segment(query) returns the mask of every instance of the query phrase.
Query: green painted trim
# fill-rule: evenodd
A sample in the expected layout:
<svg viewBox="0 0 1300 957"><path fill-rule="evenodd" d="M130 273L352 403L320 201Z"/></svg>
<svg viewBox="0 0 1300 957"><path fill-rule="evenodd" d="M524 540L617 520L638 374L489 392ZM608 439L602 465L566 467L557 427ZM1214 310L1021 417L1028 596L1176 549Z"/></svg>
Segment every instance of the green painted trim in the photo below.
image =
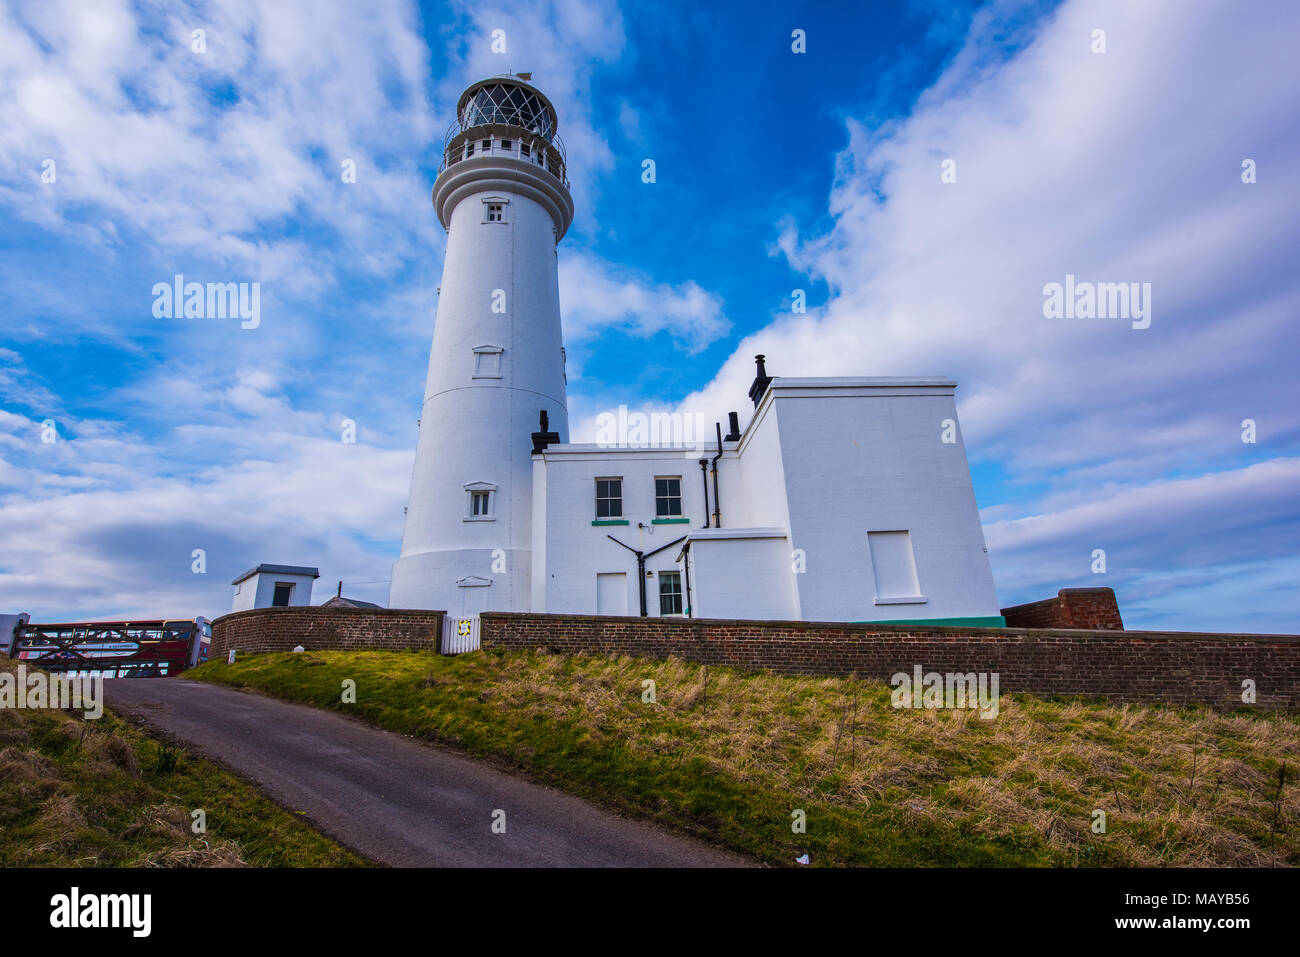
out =
<svg viewBox="0 0 1300 957"><path fill-rule="evenodd" d="M897 625L902 624L925 625L957 627L987 627L1002 628L1007 627L1004 616L971 617L961 617L930 619L903 619L855 622L859 624L884 624Z"/></svg>
<svg viewBox="0 0 1300 957"><path fill-rule="evenodd" d="M619 525L624 526L629 525L629 520L616 519L602 520L592 520L592 526L614 526Z"/></svg>
<svg viewBox="0 0 1300 957"><path fill-rule="evenodd" d="M680 518L656 518L652 520L652 524L689 524L690 519L685 517Z"/></svg>

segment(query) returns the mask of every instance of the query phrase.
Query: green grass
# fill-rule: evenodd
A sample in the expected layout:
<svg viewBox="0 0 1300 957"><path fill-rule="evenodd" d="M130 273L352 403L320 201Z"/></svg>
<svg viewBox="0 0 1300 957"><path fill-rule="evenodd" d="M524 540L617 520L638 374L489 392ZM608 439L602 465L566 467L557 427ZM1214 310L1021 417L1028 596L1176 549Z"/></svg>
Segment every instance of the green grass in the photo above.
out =
<svg viewBox="0 0 1300 957"><path fill-rule="evenodd" d="M1300 724L1295 717L1216 713L1202 709L1113 706L1100 701L1046 701L1027 696L1003 696L998 718L983 721L970 711L893 709L888 687L878 682L744 673L669 661L490 651L455 657L405 652L320 652L250 656L233 665L211 661L186 677L243 687L357 716L383 728L456 747L634 816L652 819L770 863L787 866L806 851L815 865L966 866L1274 866L1300 862L1295 822L1300 802L1293 775L1300 762ZM356 704L341 703L344 679L356 681ZM1093 811L1106 811L1106 834L1092 833ZM806 812L807 833L792 832L792 812ZM645 679L656 682L656 702L642 701ZM1277 776L1284 761L1290 772L1279 789Z"/></svg>
<svg viewBox="0 0 1300 957"><path fill-rule="evenodd" d="M362 866L366 862L314 830L304 820L261 796L256 789L214 764L153 737L106 712L98 720L84 720L78 711L0 709L0 867L182 866ZM206 834L193 834L191 812L198 808L206 813Z"/></svg>

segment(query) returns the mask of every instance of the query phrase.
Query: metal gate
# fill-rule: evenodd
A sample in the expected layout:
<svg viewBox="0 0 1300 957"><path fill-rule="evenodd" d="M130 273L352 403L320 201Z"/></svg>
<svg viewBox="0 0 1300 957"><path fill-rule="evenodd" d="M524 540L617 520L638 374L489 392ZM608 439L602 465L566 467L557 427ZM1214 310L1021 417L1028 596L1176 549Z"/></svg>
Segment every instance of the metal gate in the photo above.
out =
<svg viewBox="0 0 1300 957"><path fill-rule="evenodd" d="M122 622L92 622L45 624L27 624L16 630L9 657L38 665L47 671L81 676L100 675L106 678L157 677L174 675L205 660L211 640L211 624L201 617L188 620L157 620Z"/></svg>
<svg viewBox="0 0 1300 957"><path fill-rule="evenodd" d="M478 650L480 646L480 620L477 616L460 618L444 616L443 631L440 652L446 655L453 655Z"/></svg>

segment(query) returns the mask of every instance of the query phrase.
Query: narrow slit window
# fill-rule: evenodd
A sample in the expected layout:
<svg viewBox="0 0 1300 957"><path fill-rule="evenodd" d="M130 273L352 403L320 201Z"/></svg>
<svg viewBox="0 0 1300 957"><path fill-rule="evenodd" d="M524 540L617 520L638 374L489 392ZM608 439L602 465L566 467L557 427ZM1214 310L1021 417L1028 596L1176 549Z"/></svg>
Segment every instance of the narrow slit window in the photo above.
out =
<svg viewBox="0 0 1300 957"><path fill-rule="evenodd" d="M468 484L465 488L467 494L466 503L465 521L495 521L494 509L496 504L496 486L489 483L477 482Z"/></svg>

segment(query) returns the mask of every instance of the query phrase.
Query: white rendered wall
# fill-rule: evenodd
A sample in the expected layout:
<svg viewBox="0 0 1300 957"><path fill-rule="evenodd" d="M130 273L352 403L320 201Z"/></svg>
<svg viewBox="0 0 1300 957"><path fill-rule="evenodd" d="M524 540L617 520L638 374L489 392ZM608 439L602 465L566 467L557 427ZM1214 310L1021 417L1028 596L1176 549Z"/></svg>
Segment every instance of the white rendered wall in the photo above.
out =
<svg viewBox="0 0 1300 957"><path fill-rule="evenodd" d="M763 532L759 530L731 530L724 528L693 533L689 555L693 617L770 620L798 620L798 613L795 604L795 584L791 566L789 541L783 532Z"/></svg>
<svg viewBox="0 0 1300 957"><path fill-rule="evenodd" d="M742 436L742 443L732 446L738 453L728 453L719 463L722 488L723 528L768 527L788 529L789 523L785 474L778 423L769 403L762 403Z"/></svg>
<svg viewBox="0 0 1300 957"><path fill-rule="evenodd" d="M532 488L531 434L538 430L538 410L547 409L550 427L566 442L568 432L556 263L556 227L551 213L527 196L505 192L496 185L464 196L451 211L445 261L401 555L393 570L390 607L444 609L456 615L485 610L529 610ZM466 521L467 483L489 483L496 486L492 521ZM500 346L500 378L475 378L475 347ZM506 197L506 223L484 223L484 199ZM457 583L470 575L488 579L492 584L467 589ZM505 291L505 313L493 313L494 290Z"/></svg>
<svg viewBox="0 0 1300 957"><path fill-rule="evenodd" d="M314 579L310 576L261 572L253 575L243 580L237 585L231 612L235 612L257 608L273 607L275 584L285 583L294 585L290 594L289 607L310 605Z"/></svg>
<svg viewBox="0 0 1300 957"><path fill-rule="evenodd" d="M723 528L706 530L698 463L678 450L630 450L577 446L553 447L535 459L538 545L533 555L533 610L592 615L596 613L596 574L628 571L628 614L639 613L634 556L604 538L608 533L645 552L689 532L691 539L692 614L699 617L853 621L981 617L1000 614L959 427L953 445L941 442L946 419L957 421L952 384L937 380L853 379L777 379L739 444L728 443L718 468ZM868 532L907 530L923 602L877 604L875 586ZM687 525L640 528L654 517L654 476L681 474ZM623 477L626 526L595 526L594 482L597 477ZM658 615L658 571L679 569L679 545L648 559L647 611ZM805 571L794 572L795 549L801 551Z"/></svg>
<svg viewBox="0 0 1300 957"><path fill-rule="evenodd" d="M535 483L538 505L545 513L545 541L538 542L533 554L534 582L534 612L596 614L597 605L597 574L626 572L628 615L640 615L636 556L608 539L608 534L645 553L681 537L704 523L703 496L697 452L688 457L681 449L659 450L600 449L593 446L567 446L563 449L553 447L537 459L537 470L545 479ZM595 478L622 477L624 519L628 524L595 526ZM682 476L683 524L655 524L655 476ZM646 559L646 569L655 574L645 579L648 617L659 616L659 571L682 571L676 560L682 546L676 545Z"/></svg>
<svg viewBox="0 0 1300 957"><path fill-rule="evenodd" d="M801 617L806 620L882 620L998 616L1000 612L959 427L953 445L941 442L945 419L957 423L953 383L917 384L924 380L846 380L873 384L827 388L834 380L777 379L772 395L779 431L793 547L805 551L808 570L797 576ZM907 529L910 535L923 603L877 604L867 533Z"/></svg>

